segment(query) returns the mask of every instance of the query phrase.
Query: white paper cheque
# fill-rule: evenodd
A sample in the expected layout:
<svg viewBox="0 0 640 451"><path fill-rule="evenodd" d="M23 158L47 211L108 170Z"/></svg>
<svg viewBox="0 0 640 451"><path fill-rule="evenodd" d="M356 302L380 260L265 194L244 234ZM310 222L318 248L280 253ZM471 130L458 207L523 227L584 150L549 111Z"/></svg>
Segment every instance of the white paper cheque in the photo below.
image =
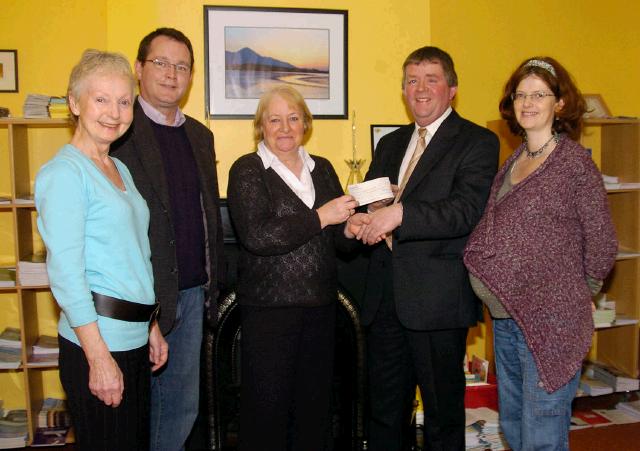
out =
<svg viewBox="0 0 640 451"><path fill-rule="evenodd" d="M381 177L371 180L356 184L349 185L348 188L349 194L353 196L360 206L366 205L373 202L385 199L390 199L394 197L391 187L390 181L388 177Z"/></svg>

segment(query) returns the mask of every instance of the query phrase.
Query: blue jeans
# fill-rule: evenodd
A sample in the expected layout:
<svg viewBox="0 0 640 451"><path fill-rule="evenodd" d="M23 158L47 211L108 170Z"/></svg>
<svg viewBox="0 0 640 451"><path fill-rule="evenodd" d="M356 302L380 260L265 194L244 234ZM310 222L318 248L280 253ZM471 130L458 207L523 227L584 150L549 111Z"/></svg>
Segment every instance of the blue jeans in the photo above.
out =
<svg viewBox="0 0 640 451"><path fill-rule="evenodd" d="M572 400L575 396L580 376L580 371L565 385L553 393L548 393L541 385L534 359L516 322L511 319L495 319L493 323L494 331L494 345L498 383L500 425L506 439L513 451L557 451L569 449L568 433L569 433Z"/></svg>
<svg viewBox="0 0 640 451"><path fill-rule="evenodd" d="M165 337L169 347L169 356L167 364L152 376L151 387L151 451L182 451L198 414L199 400L199 378L204 300L204 290L202 285L179 291L177 302L176 318L173 328Z"/></svg>

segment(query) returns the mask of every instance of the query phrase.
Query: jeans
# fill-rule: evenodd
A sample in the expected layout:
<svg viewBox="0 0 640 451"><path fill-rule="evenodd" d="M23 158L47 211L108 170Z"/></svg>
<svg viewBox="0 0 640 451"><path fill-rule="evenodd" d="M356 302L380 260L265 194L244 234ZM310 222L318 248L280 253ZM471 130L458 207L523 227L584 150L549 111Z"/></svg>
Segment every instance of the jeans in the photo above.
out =
<svg viewBox="0 0 640 451"><path fill-rule="evenodd" d="M527 346L521 330L513 319L495 319L493 323L494 331L494 344L498 385L500 426L508 443L513 451L557 451L570 449L568 438L571 414L571 405L579 383L580 371L565 385L553 393L548 393L541 385L533 356Z"/></svg>
<svg viewBox="0 0 640 451"><path fill-rule="evenodd" d="M165 337L169 347L169 356L167 364L153 375L151 379L151 451L182 451L198 414L200 382L199 374L204 302L204 290L202 285L179 291L177 302L176 318L173 328Z"/></svg>

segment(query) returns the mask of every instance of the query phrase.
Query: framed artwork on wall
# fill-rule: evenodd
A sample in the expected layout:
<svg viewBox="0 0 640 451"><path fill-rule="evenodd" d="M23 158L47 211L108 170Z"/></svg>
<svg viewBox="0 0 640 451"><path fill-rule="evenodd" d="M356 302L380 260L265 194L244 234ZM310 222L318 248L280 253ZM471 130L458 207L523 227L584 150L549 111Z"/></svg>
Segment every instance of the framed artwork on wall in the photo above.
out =
<svg viewBox="0 0 640 451"><path fill-rule="evenodd" d="M0 50L0 92L18 92L18 73L17 54L17 50Z"/></svg>
<svg viewBox="0 0 640 451"><path fill-rule="evenodd" d="M609 109L604 101L603 97L599 94L583 94L583 97L587 105L587 111L584 115L585 118L604 118L611 117L611 113Z"/></svg>
<svg viewBox="0 0 640 451"><path fill-rule="evenodd" d="M295 87L303 96L315 119L344 119L348 118L347 53L347 11L339 10L213 6L204 6L205 66L205 96L206 116L214 118L249 118L254 116L260 96L269 88L279 85L289 85Z"/></svg>
<svg viewBox="0 0 640 451"><path fill-rule="evenodd" d="M372 154L373 155L380 139L387 134L393 132L404 125L380 124L372 124L370 127Z"/></svg>

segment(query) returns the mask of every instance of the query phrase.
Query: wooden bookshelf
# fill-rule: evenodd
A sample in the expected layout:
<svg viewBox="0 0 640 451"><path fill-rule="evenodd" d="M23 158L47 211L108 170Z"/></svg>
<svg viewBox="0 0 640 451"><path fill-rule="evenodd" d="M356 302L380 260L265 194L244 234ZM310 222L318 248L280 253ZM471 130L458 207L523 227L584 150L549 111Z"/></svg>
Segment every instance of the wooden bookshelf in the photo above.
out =
<svg viewBox="0 0 640 451"><path fill-rule="evenodd" d="M9 118L0 118L0 197L10 198L9 204L0 204L0 265L16 267L18 261L30 255L44 253L44 247L36 226L36 212L33 202L23 200L33 196L33 188L35 176L40 166L54 156L62 145L70 140L72 130L68 120ZM40 335L57 335L58 308L48 286L25 286L20 284L19 269L16 278L16 287L0 288L0 327L19 327L21 331L22 353L22 365L16 370L0 370L0 399L4 400L6 409L25 408L28 413L29 434L28 445L32 440L42 400L48 397L64 398L64 392L59 381L57 365L29 365L33 345Z"/></svg>
<svg viewBox="0 0 640 451"><path fill-rule="evenodd" d="M620 247L625 253L619 256L614 267L603 288L609 299L616 301L616 313L630 319L629 324L595 330L594 343L590 357L617 368L636 379L639 375L639 365L640 331L637 321L640 317L640 189L616 189L608 191L608 198ZM640 183L640 119L611 119L590 119L586 121L582 142L584 146L591 149L595 160L603 174L617 176L621 183Z"/></svg>

